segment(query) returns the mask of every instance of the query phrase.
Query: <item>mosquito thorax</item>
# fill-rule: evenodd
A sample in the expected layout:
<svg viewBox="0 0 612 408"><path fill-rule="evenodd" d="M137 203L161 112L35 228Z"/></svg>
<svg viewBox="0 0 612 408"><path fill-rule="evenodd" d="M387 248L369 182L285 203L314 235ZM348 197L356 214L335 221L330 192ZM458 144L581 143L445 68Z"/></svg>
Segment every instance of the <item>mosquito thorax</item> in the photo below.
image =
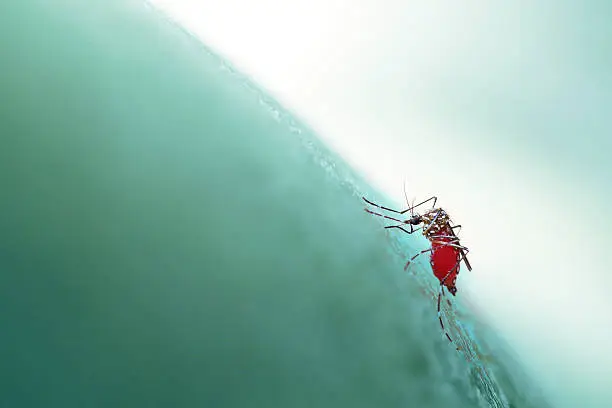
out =
<svg viewBox="0 0 612 408"><path fill-rule="evenodd" d="M424 222L428 224L432 224L434 223L440 225L446 225L450 221L450 217L448 215L442 208L436 208L429 211L422 216Z"/></svg>

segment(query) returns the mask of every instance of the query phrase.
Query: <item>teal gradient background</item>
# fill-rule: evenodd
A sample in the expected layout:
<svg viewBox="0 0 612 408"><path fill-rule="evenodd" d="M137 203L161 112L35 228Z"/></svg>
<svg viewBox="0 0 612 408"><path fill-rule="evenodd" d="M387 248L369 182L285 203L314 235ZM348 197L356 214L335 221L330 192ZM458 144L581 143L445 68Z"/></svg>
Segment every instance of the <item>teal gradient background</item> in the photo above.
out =
<svg viewBox="0 0 612 408"><path fill-rule="evenodd" d="M373 184L402 204L404 178L410 200L437 195L454 220L464 225L462 240L470 249L475 273L460 278L462 293L517 352L557 407L607 406L612 398L607 379L612 377L612 316L608 291L607 232L612 226L607 204L612 194L609 154L611 146L609 110L612 101L610 3L601 1L449 1L341 0L263 0L256 3L234 0L221 7L217 2L202 0L152 0L299 114L318 131L319 136Z"/></svg>

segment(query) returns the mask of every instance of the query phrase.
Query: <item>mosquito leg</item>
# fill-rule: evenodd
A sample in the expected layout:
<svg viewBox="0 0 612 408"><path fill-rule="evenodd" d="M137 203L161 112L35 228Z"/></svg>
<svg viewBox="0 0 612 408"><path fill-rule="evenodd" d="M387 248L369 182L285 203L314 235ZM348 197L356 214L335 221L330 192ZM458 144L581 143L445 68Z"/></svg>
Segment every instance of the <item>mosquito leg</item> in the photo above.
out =
<svg viewBox="0 0 612 408"><path fill-rule="evenodd" d="M469 251L470 250L465 247L462 247L460 250L461 255L466 266L468 270L468 271L472 271L472 268L466 256L466 255ZM457 227L460 227L460 225L456 225L458 226L451 227L451 232L452 230L454 235L454 233L453 229ZM457 240L459 239L458 237Z"/></svg>
<svg viewBox="0 0 612 408"><path fill-rule="evenodd" d="M411 234L418 230L412 229L412 225L410 225L411 229L411 231L406 230L406 229L401 226L395 225L391 226L385 226L384 228L386 229L397 228L407 233L407 234Z"/></svg>
<svg viewBox="0 0 612 408"><path fill-rule="evenodd" d="M437 197L433 196L426 200L425 200L422 202L411 207L411 209L413 209L421 205L426 203L431 200L433 200L432 208L435 208L435 205L437 201Z"/></svg>
<svg viewBox="0 0 612 408"><path fill-rule="evenodd" d="M382 209L393 212L401 214L403 214L414 209L419 206L426 203L431 200L433 200L433 203L432 208L434 208L437 200L437 197L434 196L426 200L407 209L400 211L392 209L387 207L381 206L369 200L364 197L362 197L363 200L369 204Z"/></svg>
<svg viewBox="0 0 612 408"><path fill-rule="evenodd" d="M467 247L457 244L453 242L438 241L434 241L434 242L439 244L442 246L449 246L460 249L460 250L469 251Z"/></svg>
<svg viewBox="0 0 612 408"><path fill-rule="evenodd" d="M458 274L458 271L459 265L462 260L465 261L466 259L464 254L461 255L455 265L447 274L441 281L441 285L445 285L444 284L446 280L452 273L456 271ZM471 268L470 267L467 269L471 271ZM468 264L469 263L466 263L466 267Z"/></svg>
<svg viewBox="0 0 612 408"><path fill-rule="evenodd" d="M464 262L468 270L468 271L472 271L472 268L466 256L467 253L469 253L469 249L464 247L464 248L460 250L461 255L462 257L460 260L462 259Z"/></svg>
<svg viewBox="0 0 612 408"><path fill-rule="evenodd" d="M403 214L409 211L411 209L408 209L401 211L396 210L381 206L369 200L364 197L362 197L363 200L369 204L387 211L389 211L400 214Z"/></svg>
<svg viewBox="0 0 612 408"><path fill-rule="evenodd" d="M444 243L446 242L452 244L459 244L460 241L459 240L456 236L452 235L433 235L429 237L433 239L450 239L450 241L445 241L441 242Z"/></svg>
<svg viewBox="0 0 612 408"><path fill-rule="evenodd" d="M414 229L412 224L408 224L405 222L396 218L391 217L366 209L365 210L365 211L371 214L375 215L401 223L404 225L409 225L410 227L410 231L407 230L401 226L397 225L391 226L386 226L384 227L385 229L396 228L400 229L405 232L409 234L411 234L423 228L421 227Z"/></svg>
<svg viewBox="0 0 612 408"><path fill-rule="evenodd" d="M406 264L404 268L406 271L409 266L416 258L424 253L429 252L433 250L434 249L430 248L421 251L412 257Z"/></svg>
<svg viewBox="0 0 612 408"><path fill-rule="evenodd" d="M460 251L461 257L458 263L463 260L469 272L473 270L466 256L467 253L469 253L469 249L466 247L458 244L459 240L455 235L455 237L447 236L434 236L431 238L455 238L453 241L447 242L442 241L442 242L437 241L438 244L441 244L441 246L451 246L459 249Z"/></svg>
<svg viewBox="0 0 612 408"><path fill-rule="evenodd" d="M454 343L447 331L443 323L441 309L440 305L441 301L441 298L444 294L444 286L440 285L437 304L437 312L440 324L443 331L446 337L449 341L450 343ZM456 348L457 350L461 350L460 349L457 345Z"/></svg>
<svg viewBox="0 0 612 408"><path fill-rule="evenodd" d="M408 231L402 226L395 225L391 226L386 226L383 228L387 229L396 228L400 229L405 232L409 234L413 234L413 233L418 231L422 229L422 227L416 228L416 229L411 225L413 224L406 224L410 226L410 231Z"/></svg>
<svg viewBox="0 0 612 408"><path fill-rule="evenodd" d="M455 265L445 276L440 282L441 285L444 285L446 280L452 273L456 271L457 267L458 266L460 261L455 264Z"/></svg>
<svg viewBox="0 0 612 408"><path fill-rule="evenodd" d="M365 211L371 214L375 215L388 219L404 224L405 222L396 218L390 217L383 214L378 213L370 210L369 209L365 209Z"/></svg>

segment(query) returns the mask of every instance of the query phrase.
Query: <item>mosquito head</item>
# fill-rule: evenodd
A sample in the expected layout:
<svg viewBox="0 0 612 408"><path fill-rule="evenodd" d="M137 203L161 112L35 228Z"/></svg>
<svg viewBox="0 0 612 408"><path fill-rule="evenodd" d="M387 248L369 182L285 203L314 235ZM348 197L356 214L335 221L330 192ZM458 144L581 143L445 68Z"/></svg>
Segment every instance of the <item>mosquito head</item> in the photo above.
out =
<svg viewBox="0 0 612 408"><path fill-rule="evenodd" d="M418 225L422 223L422 216L418 214L414 214L411 218L406 221L407 224L416 225Z"/></svg>

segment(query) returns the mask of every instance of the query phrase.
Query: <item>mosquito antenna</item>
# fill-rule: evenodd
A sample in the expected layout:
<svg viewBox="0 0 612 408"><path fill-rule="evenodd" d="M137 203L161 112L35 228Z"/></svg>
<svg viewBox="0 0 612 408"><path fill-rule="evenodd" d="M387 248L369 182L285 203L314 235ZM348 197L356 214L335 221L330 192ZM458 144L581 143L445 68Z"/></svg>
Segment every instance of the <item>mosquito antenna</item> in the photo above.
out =
<svg viewBox="0 0 612 408"><path fill-rule="evenodd" d="M411 216L412 214L412 209L410 203L408 199L406 187L406 178L404 178L403 186L403 190L406 203L406 205L410 208L411 212Z"/></svg>
<svg viewBox="0 0 612 408"><path fill-rule="evenodd" d="M407 194L406 185L406 178L404 178L403 190L406 203L408 205L410 212L411 218L414 217L414 205L415 199L413 196L412 202L409 202Z"/></svg>

